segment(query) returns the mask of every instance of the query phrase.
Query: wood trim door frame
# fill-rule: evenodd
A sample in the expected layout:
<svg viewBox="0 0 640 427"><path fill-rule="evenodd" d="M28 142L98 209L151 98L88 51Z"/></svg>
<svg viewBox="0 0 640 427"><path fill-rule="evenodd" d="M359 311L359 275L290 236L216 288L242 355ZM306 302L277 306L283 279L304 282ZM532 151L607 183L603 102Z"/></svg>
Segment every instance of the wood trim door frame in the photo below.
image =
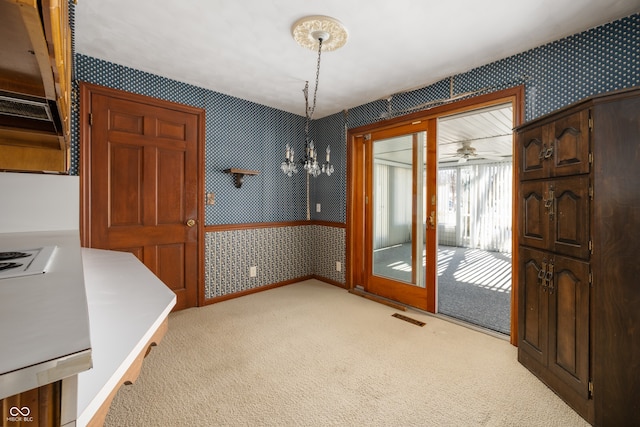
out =
<svg viewBox="0 0 640 427"><path fill-rule="evenodd" d="M420 111L403 116L351 129L347 131L347 182L346 266L345 278L347 287L352 290L363 283L365 277L363 248L365 248L365 235L364 194L365 180L363 174L365 169L364 158L364 138L371 132L391 128L418 121L425 121L501 103L511 102L513 106L513 118L514 128L524 123L525 101L525 85L521 85L491 93L454 102L424 111ZM518 301L518 264L516 239L512 237L512 283L511 306L511 331L510 342L516 347L518 335L517 325ZM514 172L513 181L512 214L512 230L518 230L517 193L517 178ZM513 165L518 164L521 155L515 146L515 133L513 139Z"/></svg>
<svg viewBox="0 0 640 427"><path fill-rule="evenodd" d="M204 273L204 230L205 216L204 199L205 195L204 174L205 123L205 109L159 99L81 81L80 80L79 129L79 164L80 186L80 238L82 247L91 247L91 221L89 205L91 198L91 152L91 99L93 94L98 94L150 105L161 108L168 108L198 116L197 161L197 182L196 195L198 220L196 224L197 230L197 263L198 267L197 276L197 306L202 306L205 300Z"/></svg>

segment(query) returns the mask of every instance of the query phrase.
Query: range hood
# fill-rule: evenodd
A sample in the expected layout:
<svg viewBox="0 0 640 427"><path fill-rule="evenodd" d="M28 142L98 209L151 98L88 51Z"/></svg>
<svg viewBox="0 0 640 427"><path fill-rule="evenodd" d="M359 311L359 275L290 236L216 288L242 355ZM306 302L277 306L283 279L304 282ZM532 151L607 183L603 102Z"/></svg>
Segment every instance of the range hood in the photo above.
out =
<svg viewBox="0 0 640 427"><path fill-rule="evenodd" d="M59 135L63 135L63 130L56 104L54 101L39 97L2 91L0 89L0 126L12 128L52 133Z"/></svg>

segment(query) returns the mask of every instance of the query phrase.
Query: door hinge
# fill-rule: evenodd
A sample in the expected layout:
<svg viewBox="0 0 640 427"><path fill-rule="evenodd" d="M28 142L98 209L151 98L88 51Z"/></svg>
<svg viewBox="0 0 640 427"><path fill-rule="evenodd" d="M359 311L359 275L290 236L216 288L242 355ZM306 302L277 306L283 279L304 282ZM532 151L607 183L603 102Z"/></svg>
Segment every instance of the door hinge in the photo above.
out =
<svg viewBox="0 0 640 427"><path fill-rule="evenodd" d="M588 124L589 130L593 130L593 125L594 125L592 116L591 115L591 111L589 114Z"/></svg>
<svg viewBox="0 0 640 427"><path fill-rule="evenodd" d="M369 199L368 196L365 196L365 204L368 204L369 203Z"/></svg>
<svg viewBox="0 0 640 427"><path fill-rule="evenodd" d="M591 152L589 152L588 156L588 160L589 164L593 165L593 153Z"/></svg>
<svg viewBox="0 0 640 427"><path fill-rule="evenodd" d="M593 254L593 244L592 240L589 240L588 246L589 248L590 253Z"/></svg>
<svg viewBox="0 0 640 427"><path fill-rule="evenodd" d="M89 125L92 126L93 124L93 114L91 113L89 113Z"/></svg>
<svg viewBox="0 0 640 427"><path fill-rule="evenodd" d="M591 272L590 271L588 276L589 284L592 288L593 286L593 273Z"/></svg>
<svg viewBox="0 0 640 427"><path fill-rule="evenodd" d="M592 380L589 380L588 387L589 397L592 397L593 395L593 384Z"/></svg>
<svg viewBox="0 0 640 427"><path fill-rule="evenodd" d="M594 199L594 191L593 186L590 186L589 189L588 193L591 201L592 200Z"/></svg>

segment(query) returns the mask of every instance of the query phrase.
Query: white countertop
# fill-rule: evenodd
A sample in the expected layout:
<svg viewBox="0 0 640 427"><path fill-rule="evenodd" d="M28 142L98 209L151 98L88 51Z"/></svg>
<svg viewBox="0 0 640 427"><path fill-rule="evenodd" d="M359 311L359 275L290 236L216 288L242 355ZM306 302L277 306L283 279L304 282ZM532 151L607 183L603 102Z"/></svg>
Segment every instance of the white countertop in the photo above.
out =
<svg viewBox="0 0 640 427"><path fill-rule="evenodd" d="M91 367L91 353L90 330L78 230L69 230L6 233L0 233L0 251L9 251L42 246L57 246L47 273L37 275L0 279L0 382L0 399L74 375Z"/></svg>
<svg viewBox="0 0 640 427"><path fill-rule="evenodd" d="M89 422L113 389L120 386L119 381L138 355L145 350L148 342L174 306L176 302L176 295L131 253L83 248L82 253L89 312L91 323L91 336L94 368L78 375L78 409L77 426L84 426Z"/></svg>

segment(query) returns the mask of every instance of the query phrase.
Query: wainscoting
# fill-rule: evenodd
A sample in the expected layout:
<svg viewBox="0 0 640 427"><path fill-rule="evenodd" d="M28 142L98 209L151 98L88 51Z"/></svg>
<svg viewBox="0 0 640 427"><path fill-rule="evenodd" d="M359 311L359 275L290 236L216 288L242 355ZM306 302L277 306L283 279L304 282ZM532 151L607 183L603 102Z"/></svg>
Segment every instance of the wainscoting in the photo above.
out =
<svg viewBox="0 0 640 427"><path fill-rule="evenodd" d="M214 302L221 297L243 294L265 287L289 283L306 278L315 277L339 286L346 286L344 267L345 228L343 224L324 223L302 221L298 222L209 226L205 227L205 250L204 265L205 271L204 302ZM256 269L256 277L251 277L250 270L254 265ZM341 271L336 271L336 261L341 263Z"/></svg>

